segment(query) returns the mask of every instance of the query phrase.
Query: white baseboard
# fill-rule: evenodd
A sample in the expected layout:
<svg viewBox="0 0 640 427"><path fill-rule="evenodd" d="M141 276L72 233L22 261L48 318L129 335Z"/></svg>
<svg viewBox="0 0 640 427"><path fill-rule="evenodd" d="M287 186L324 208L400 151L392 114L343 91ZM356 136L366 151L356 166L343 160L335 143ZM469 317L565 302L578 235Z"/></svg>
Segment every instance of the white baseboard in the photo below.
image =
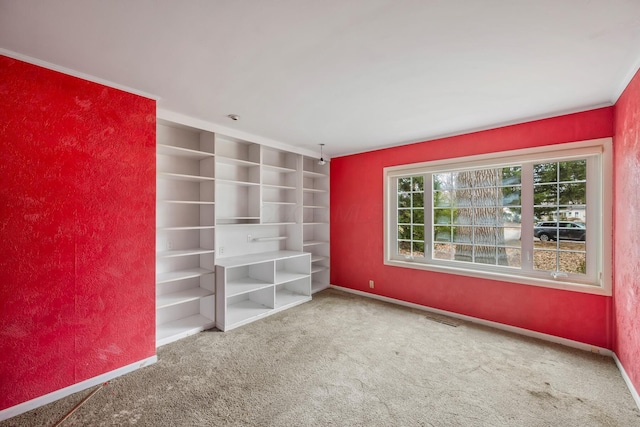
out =
<svg viewBox="0 0 640 427"><path fill-rule="evenodd" d="M612 356L613 352L611 350L560 337L512 326L451 312L387 297L347 288L331 285L332 288L347 292L403 306L446 316L510 332L555 343L591 352L608 356Z"/></svg>
<svg viewBox="0 0 640 427"><path fill-rule="evenodd" d="M157 362L157 355L145 359L83 381L36 398L5 409L0 411L0 421L8 419L52 402L72 394L103 383L146 366L150 365Z"/></svg>
<svg viewBox="0 0 640 427"><path fill-rule="evenodd" d="M640 409L640 396L638 392L635 388L629 377L626 372L621 362L618 358L614 352L613 357L617 366L618 367L623 378L626 384L629 389L634 400L638 408Z"/></svg>
<svg viewBox="0 0 640 427"><path fill-rule="evenodd" d="M331 288L358 295L420 310L451 317L518 334L543 340L563 345L574 348L608 356L613 358L639 410L640 408L640 397L638 393L623 367L616 354L611 350L551 335L490 321L443 310L433 308L387 297L334 285L330 285Z"/></svg>

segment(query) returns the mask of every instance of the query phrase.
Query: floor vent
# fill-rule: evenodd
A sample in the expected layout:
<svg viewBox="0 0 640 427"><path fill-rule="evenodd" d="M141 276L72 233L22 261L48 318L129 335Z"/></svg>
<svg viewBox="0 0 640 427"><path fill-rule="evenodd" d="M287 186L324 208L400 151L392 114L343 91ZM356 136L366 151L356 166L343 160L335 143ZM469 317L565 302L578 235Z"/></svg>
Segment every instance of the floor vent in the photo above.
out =
<svg viewBox="0 0 640 427"><path fill-rule="evenodd" d="M432 314L428 314L430 315L424 315L425 318L429 320L449 326L456 327L460 326L463 322L463 321L448 317Z"/></svg>

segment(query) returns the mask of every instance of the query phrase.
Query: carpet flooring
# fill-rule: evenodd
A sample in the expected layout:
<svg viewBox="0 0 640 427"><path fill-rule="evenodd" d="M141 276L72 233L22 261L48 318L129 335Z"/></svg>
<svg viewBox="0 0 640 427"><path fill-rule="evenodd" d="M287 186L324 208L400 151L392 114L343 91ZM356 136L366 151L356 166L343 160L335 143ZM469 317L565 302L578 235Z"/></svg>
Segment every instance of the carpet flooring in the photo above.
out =
<svg viewBox="0 0 640 427"><path fill-rule="evenodd" d="M122 425L155 426L585 426L640 426L640 414L614 362L611 358L426 313L330 289L314 295L313 301L225 333L215 330L207 331L159 348L157 363L111 381L64 421L63 426L99 426ZM93 390L86 390L3 422L0 426L52 426Z"/></svg>

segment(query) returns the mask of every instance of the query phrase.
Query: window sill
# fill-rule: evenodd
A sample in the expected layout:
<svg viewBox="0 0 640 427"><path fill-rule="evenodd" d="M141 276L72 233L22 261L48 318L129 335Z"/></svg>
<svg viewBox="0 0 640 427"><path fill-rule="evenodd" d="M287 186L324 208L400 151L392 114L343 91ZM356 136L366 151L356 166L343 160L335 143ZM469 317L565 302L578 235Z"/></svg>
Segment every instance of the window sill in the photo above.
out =
<svg viewBox="0 0 640 427"><path fill-rule="evenodd" d="M417 262L385 259L384 264L390 266L436 272L483 279L493 280L517 284L542 287L597 295L608 296L612 296L611 287L605 285L601 286L591 285L531 277L527 277L519 275L468 269L440 265L428 264Z"/></svg>

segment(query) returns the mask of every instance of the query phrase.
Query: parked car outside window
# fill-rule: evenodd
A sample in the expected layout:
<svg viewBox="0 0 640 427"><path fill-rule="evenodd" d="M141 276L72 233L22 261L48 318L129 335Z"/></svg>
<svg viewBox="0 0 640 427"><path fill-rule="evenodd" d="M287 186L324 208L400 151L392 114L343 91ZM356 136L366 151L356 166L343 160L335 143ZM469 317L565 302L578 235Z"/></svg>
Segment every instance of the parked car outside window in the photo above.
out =
<svg viewBox="0 0 640 427"><path fill-rule="evenodd" d="M538 238L543 241L556 240L565 240L586 241L586 228L585 223L564 221L547 221L545 222L538 222L534 228L534 237Z"/></svg>

